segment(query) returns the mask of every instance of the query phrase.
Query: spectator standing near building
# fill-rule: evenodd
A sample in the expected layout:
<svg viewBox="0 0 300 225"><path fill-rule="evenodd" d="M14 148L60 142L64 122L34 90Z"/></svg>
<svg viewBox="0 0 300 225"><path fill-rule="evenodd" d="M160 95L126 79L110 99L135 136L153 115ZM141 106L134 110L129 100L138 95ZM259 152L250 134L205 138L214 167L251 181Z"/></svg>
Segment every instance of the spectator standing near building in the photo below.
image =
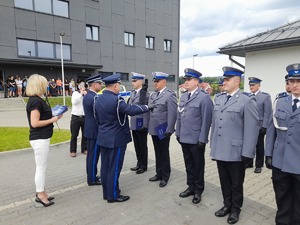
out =
<svg viewBox="0 0 300 225"><path fill-rule="evenodd" d="M16 81L17 91L17 95L18 97L22 97L22 88L23 82L20 76L16 76L15 83Z"/></svg>
<svg viewBox="0 0 300 225"><path fill-rule="evenodd" d="M42 98L46 92L47 83L47 79L39 74L34 74L29 77L27 89L26 90L26 94L29 98L26 107L27 116L30 128L30 133L29 138L31 147L33 148L35 159L36 168L35 175L36 196L35 201L45 207L51 206L55 203L51 201L55 198L53 197L49 197L45 190L46 170L49 151L50 139L53 133L53 123L58 121L62 116L52 116L52 111L50 106L48 102L45 102Z"/></svg>
<svg viewBox="0 0 300 225"><path fill-rule="evenodd" d="M75 83L73 79L74 78L72 78L69 83L69 93L71 97L72 95L72 93L75 92Z"/></svg>
<svg viewBox="0 0 300 225"><path fill-rule="evenodd" d="M77 140L79 133L80 129L81 131L81 153L86 154L87 154L87 146L86 139L84 135L84 129L85 117L83 105L83 98L87 93L84 81L79 84L79 90L74 92L72 95L71 99L72 107L71 115L70 128L71 132L70 151L70 156L72 157L76 157L77 149Z"/></svg>
<svg viewBox="0 0 300 225"><path fill-rule="evenodd" d="M49 85L50 94L52 97L56 97L57 95L56 83L54 79L52 79Z"/></svg>
<svg viewBox="0 0 300 225"><path fill-rule="evenodd" d="M59 77L56 81L56 85L57 93L60 97L61 96L63 95L62 90L63 92L62 88L63 90L62 85L62 81Z"/></svg>
<svg viewBox="0 0 300 225"><path fill-rule="evenodd" d="M300 153L299 149L300 143L300 93L300 64L296 63L286 67L288 74L287 80L291 93L289 96L287 93L280 95L275 101L273 110L273 117L270 118L266 137L266 167L272 170L272 179L277 207L275 221L277 225L296 225L300 224L300 215L299 211L300 205L300 169L299 165L300 159Z"/></svg>
<svg viewBox="0 0 300 225"><path fill-rule="evenodd" d="M69 96L69 82L67 78L64 79L65 91L65 96Z"/></svg>
<svg viewBox="0 0 300 225"><path fill-rule="evenodd" d="M223 217L229 214L227 221L230 225L238 222L241 209L243 202L243 186L245 175L245 167L249 160L254 157L259 128L257 103L254 97L250 97L242 93L239 88L243 71L237 69L232 67L223 67L224 75L223 85L225 93L216 97L214 106L210 138L211 154L212 159L216 160L223 198L223 207L214 214L218 217Z"/></svg>
<svg viewBox="0 0 300 225"><path fill-rule="evenodd" d="M22 81L22 96L25 97L26 97L26 90L28 79L26 74L24 78ZM47 87L47 97L48 95L48 85Z"/></svg>
<svg viewBox="0 0 300 225"><path fill-rule="evenodd" d="M96 102L96 107L95 105L97 120L99 125L97 142L100 146L101 156L101 176L103 191L103 199L108 201L109 203L118 202L124 202L130 199L130 196L120 195L119 182L119 177L122 169L126 148L128 143L132 141L129 128L128 115L132 116L144 113L148 111L148 107L145 105L128 105L123 98L118 96L119 91L120 92L121 74L113 74L103 79L106 88L101 95L98 96Z"/></svg>
<svg viewBox="0 0 300 225"><path fill-rule="evenodd" d="M156 169L156 174L148 180L152 182L160 181L159 186L164 187L166 186L170 177L171 170L169 150L170 136L174 133L177 114L177 101L176 94L172 91L167 89L167 80L168 74L160 72L152 72L153 76L154 86L156 91L151 94L149 98L149 105L151 109L150 112L149 126L148 131L152 138L155 153Z"/></svg>
<svg viewBox="0 0 300 225"><path fill-rule="evenodd" d="M149 112L130 117L130 128L132 132L132 136L133 138L135 151L136 153L137 163L135 167L130 168L131 171L136 171L136 174L141 174L147 171L148 161L148 153L147 138L148 134ZM129 104L139 104L148 105L148 99L149 95L147 91L147 86L146 82L143 86L143 82L145 78L145 75L133 72L132 73L132 85L134 89L131 93L129 101Z"/></svg>
<svg viewBox="0 0 300 225"><path fill-rule="evenodd" d="M272 105L271 96L267 93L260 91L260 84L262 80L258 78L254 77L249 77L249 86L251 93L252 96L255 96L256 101L257 101L259 117L259 122L260 128L258 136L258 139L256 147L256 153L255 168L254 172L257 173L261 173L264 162L265 148L264 149L265 143L265 137L269 120L272 114ZM253 159L251 159L249 163L246 166L246 168L250 168L253 167Z"/></svg>
<svg viewBox="0 0 300 225"><path fill-rule="evenodd" d="M183 93L180 99L177 113L176 134L176 140L181 144L184 159L187 177L187 182L188 188L179 194L179 197L185 198L191 195L193 195L192 203L196 204L200 203L202 194L204 190L204 179L205 157L204 155L206 143L208 142L208 137L211 123L213 103L209 95L203 91L198 87L199 79L202 75L199 71L189 68L185 69L185 75L183 78L185 81L185 87L187 91Z"/></svg>
<svg viewBox="0 0 300 225"><path fill-rule="evenodd" d="M102 84L101 77L100 75L96 75L87 79L86 81L88 84L89 90L88 88L87 93L83 98L83 105L85 117L84 126L84 136L87 141L87 156L86 160L87 176L87 183L89 186L94 185L101 185L101 181L97 176L97 168L99 157L100 151L100 147L97 143L98 128L97 121L95 117L95 102L97 97L97 93L101 90Z"/></svg>

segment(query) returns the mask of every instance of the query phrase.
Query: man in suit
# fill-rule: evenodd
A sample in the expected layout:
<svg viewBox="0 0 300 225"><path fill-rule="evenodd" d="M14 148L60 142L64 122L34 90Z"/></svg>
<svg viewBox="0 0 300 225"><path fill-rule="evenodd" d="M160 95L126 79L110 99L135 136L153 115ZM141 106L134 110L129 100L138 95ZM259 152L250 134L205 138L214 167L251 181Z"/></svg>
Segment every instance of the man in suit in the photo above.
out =
<svg viewBox="0 0 300 225"><path fill-rule="evenodd" d="M97 175L97 168L99 157L100 151L100 147L97 143L97 139L98 129L97 122L95 118L95 100L97 96L97 92L101 90L102 81L100 80L102 79L100 75L95 75L85 80L88 84L89 88L86 95L83 98L83 105L85 117L84 124L84 136L87 141L87 151L86 164L87 178L87 182L89 186L96 185L101 185L101 181Z"/></svg>
<svg viewBox="0 0 300 225"><path fill-rule="evenodd" d="M300 205L300 169L299 165L300 159L300 153L299 149L300 143L300 107L300 63L288 65L286 69L288 73L288 81L291 92L291 95L286 94L280 96L275 100L274 107L273 117L270 118L266 139L266 167L272 170L272 181L278 210L277 211L275 220L277 225L284 224L288 224L293 225L300 224L300 215L299 211Z"/></svg>
<svg viewBox="0 0 300 225"><path fill-rule="evenodd" d="M137 159L137 166L130 168L132 171L136 171L136 174L141 174L147 171L148 159L148 149L147 142L148 130L149 116L149 112L138 115L130 117L130 127L132 131L132 135ZM147 84L142 85L145 78L145 75L133 72L132 73L132 84L134 89L131 93L129 101L129 104L141 104L148 105L148 99L149 95L147 91Z"/></svg>
<svg viewBox="0 0 300 225"><path fill-rule="evenodd" d="M249 160L254 157L259 128L257 104L254 97L250 97L242 93L239 88L243 71L232 67L223 67L224 75L224 80L223 84L225 93L216 97L213 112L211 135L211 156L213 160L216 160L217 164L223 199L224 206L214 214L218 217L223 217L229 214L227 221L230 225L238 222L241 209L243 202L243 185L245 174L245 167Z"/></svg>
<svg viewBox="0 0 300 225"><path fill-rule="evenodd" d="M170 137L174 131L176 121L177 113L177 101L175 93L166 87L168 74L160 72L152 72L153 76L154 86L156 91L151 94L149 98L150 115L148 132L152 137L155 152L156 168L156 175L150 178L149 181L154 182L160 180L159 186L164 187L167 185L171 172L169 148Z"/></svg>
<svg viewBox="0 0 300 225"><path fill-rule="evenodd" d="M258 78L254 77L249 77L249 86L251 93L252 96L255 96L257 103L258 107L259 119L260 128L258 136L258 139L256 147L256 155L255 168L254 172L257 173L261 173L264 162L264 141L267 129L269 119L271 116L272 112L272 104L271 97L268 93L262 92L260 90L260 84L262 80ZM249 163L246 166L246 168L252 168L253 166L253 159L251 159Z"/></svg>
<svg viewBox="0 0 300 225"><path fill-rule="evenodd" d="M148 111L148 105L128 105L123 98L117 95L120 91L121 75L117 73L101 79L105 84L106 89L104 90L102 94L97 97L95 105L95 109L98 127L98 132L97 143L100 147L101 155L101 176L103 191L103 199L108 201L109 203L118 202L123 202L129 200L129 196L120 195L119 184L119 177L123 164L125 152L128 143L132 141L129 128L128 115L132 116L144 113Z"/></svg>
<svg viewBox="0 0 300 225"><path fill-rule="evenodd" d="M180 99L177 115L176 132L176 138L181 145L184 159L187 176L187 182L188 188L179 194L180 197L185 198L191 195L194 195L192 203L196 204L200 203L202 194L204 190L204 173L205 161L204 156L206 143L208 142L208 137L211 124L213 104L209 94L206 93L198 87L199 79L202 74L195 70L187 68L185 71L185 76L183 77L185 81L185 85L187 92L183 93Z"/></svg>

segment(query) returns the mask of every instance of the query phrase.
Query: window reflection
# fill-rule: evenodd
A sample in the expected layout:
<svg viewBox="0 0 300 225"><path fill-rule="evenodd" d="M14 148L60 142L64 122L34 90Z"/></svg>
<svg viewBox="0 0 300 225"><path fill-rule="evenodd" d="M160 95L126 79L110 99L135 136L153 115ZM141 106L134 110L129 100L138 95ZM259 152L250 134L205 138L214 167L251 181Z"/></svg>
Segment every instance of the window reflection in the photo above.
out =
<svg viewBox="0 0 300 225"><path fill-rule="evenodd" d="M68 2L56 0L53 0L53 14L65 17L69 17Z"/></svg>
<svg viewBox="0 0 300 225"><path fill-rule="evenodd" d="M18 55L23 56L35 57L36 55L35 47L35 43L34 41L22 40L18 40Z"/></svg>
<svg viewBox="0 0 300 225"><path fill-rule="evenodd" d="M51 10L51 0L34 0L35 11L37 11L51 14L52 13Z"/></svg>
<svg viewBox="0 0 300 225"><path fill-rule="evenodd" d="M33 4L32 0L15 0L15 7L18 7L26 9L33 10Z"/></svg>

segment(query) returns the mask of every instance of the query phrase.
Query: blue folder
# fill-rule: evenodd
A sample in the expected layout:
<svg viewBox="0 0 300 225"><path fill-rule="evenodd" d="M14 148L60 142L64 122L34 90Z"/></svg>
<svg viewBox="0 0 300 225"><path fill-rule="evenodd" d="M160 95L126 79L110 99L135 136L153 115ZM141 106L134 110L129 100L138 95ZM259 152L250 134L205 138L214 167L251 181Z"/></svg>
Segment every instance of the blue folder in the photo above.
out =
<svg viewBox="0 0 300 225"><path fill-rule="evenodd" d="M136 118L136 130L140 130L143 126L143 118Z"/></svg>
<svg viewBox="0 0 300 225"><path fill-rule="evenodd" d="M55 116L59 116L63 114L67 111L68 111L68 107L63 105L57 105L53 107L52 110L52 115Z"/></svg>
<svg viewBox="0 0 300 225"><path fill-rule="evenodd" d="M165 135L167 128L168 125L166 121L165 123L161 124L156 127L155 128L156 133L158 136L160 140L161 140L166 137L165 136Z"/></svg>

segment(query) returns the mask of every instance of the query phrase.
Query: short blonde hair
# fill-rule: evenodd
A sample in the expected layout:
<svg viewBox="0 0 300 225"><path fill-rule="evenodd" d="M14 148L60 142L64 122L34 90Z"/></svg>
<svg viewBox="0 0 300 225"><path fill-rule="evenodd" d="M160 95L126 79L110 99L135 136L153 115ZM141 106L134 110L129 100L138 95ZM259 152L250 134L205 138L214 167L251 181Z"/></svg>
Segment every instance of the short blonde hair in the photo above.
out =
<svg viewBox="0 0 300 225"><path fill-rule="evenodd" d="M26 95L29 96L41 96L44 94L46 94L48 83L47 79L43 76L38 74L33 74L29 77L28 82L26 88Z"/></svg>

